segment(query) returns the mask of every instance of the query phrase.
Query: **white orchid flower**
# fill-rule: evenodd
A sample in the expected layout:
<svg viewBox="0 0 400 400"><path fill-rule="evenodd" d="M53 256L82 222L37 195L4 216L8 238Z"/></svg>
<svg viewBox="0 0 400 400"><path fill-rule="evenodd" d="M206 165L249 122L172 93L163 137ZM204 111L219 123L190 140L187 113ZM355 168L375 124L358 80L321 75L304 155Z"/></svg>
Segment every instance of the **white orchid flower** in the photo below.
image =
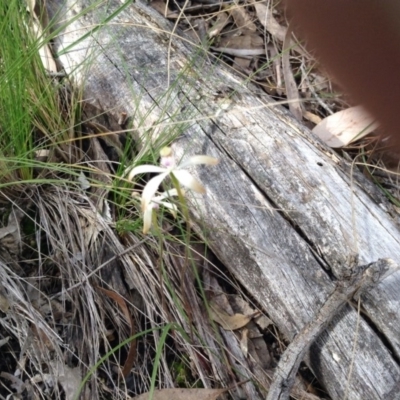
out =
<svg viewBox="0 0 400 400"><path fill-rule="evenodd" d="M161 157L160 166L148 165L141 165L127 171L128 175L127 177L130 181L137 175L147 173L160 173L148 182L142 192L142 201L141 205L143 213L149 213L148 209L159 187L164 179L169 176L173 176L179 183L181 185L199 193L205 193L205 189L203 185L194 178L185 168L196 165L204 164L209 165L215 165L219 162L216 158L204 155L200 155L191 157L183 163L176 165L172 154L172 149L168 147L164 147L160 152ZM146 214L148 219L148 214Z"/></svg>
<svg viewBox="0 0 400 400"><path fill-rule="evenodd" d="M147 234L151 227L153 214L153 210L159 209L157 208L161 205L168 209L175 218L177 214L177 206L169 202L165 201L166 198L174 196L178 196L178 193L176 189L172 189L165 192L158 196L153 197L147 208L143 214L143 234Z"/></svg>

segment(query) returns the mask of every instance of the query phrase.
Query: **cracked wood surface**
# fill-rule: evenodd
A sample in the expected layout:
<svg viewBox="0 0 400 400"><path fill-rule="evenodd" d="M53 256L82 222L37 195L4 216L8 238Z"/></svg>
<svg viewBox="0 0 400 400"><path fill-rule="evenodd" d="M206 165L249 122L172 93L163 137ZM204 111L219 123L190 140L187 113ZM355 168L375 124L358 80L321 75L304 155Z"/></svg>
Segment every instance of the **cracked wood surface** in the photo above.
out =
<svg viewBox="0 0 400 400"><path fill-rule="evenodd" d="M344 305L353 298L357 299L362 292L367 290L375 285L397 270L397 265L392 269L392 261L389 259L381 259L365 266L357 266L357 264L351 266L352 273L338 282L333 292L327 299L315 317L307 324L302 329L292 341L284 352L275 371L274 377L268 392L267 400L289 400L290 394L290 390L292 387L301 362L304 360L306 352L309 348L316 340L319 335L325 330L331 320Z"/></svg>
<svg viewBox="0 0 400 400"><path fill-rule="evenodd" d="M95 105L116 115L124 111L132 118L136 134L143 134L144 146L152 145L161 131L178 135L173 147L177 157L206 153L222 160L218 166L210 168L197 167L193 172L207 187L207 196L188 196L192 218L197 229L206 236L214 252L259 303L289 341L313 318L334 288L334 283L324 268L329 268L337 278L345 274L349 260L358 252L362 265L387 256L398 262L400 258L399 230L389 213L391 207L356 170L351 178L350 166L325 147L287 112L253 87L244 85L240 78L221 67L214 65L194 46L174 36L168 53L171 25L142 2L130 6L110 24L70 49L60 59L66 70L85 82L85 97ZM400 273L396 272L362 296L362 305L369 322L361 316L357 333L357 313L349 304L343 308L310 348L307 355L307 363L334 399L342 399L347 388L349 399L397 399L400 383L400 341L398 333L400 329ZM108 9L94 12L79 19L58 37L58 47L67 46L90 30L121 3L115 0L110 2ZM62 12L63 17L72 16L91 1L85 0L71 1ZM51 0L48 5L54 12L58 0ZM349 369L353 357L355 366L349 379ZM86 68L73 69L86 60ZM376 333L377 329L384 335L385 344ZM358 341L353 355L354 340Z"/></svg>

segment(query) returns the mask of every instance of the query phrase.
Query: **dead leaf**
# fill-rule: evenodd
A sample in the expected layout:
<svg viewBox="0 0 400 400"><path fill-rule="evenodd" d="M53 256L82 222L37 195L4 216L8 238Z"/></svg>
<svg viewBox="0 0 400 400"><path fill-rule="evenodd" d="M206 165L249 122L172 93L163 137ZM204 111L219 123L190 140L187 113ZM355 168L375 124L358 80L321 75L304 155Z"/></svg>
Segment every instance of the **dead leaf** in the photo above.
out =
<svg viewBox="0 0 400 400"><path fill-rule="evenodd" d="M41 149L36 151L35 152L35 159L39 161L44 162L48 160L50 152L49 150Z"/></svg>
<svg viewBox="0 0 400 400"><path fill-rule="evenodd" d="M80 368L76 367L72 368L67 365L62 364L55 361L51 361L52 369L54 371L58 371L57 377L57 381L60 383L64 390L65 394L65 400L73 400L76 396L76 392L79 387L82 380L82 374Z"/></svg>
<svg viewBox="0 0 400 400"><path fill-rule="evenodd" d="M262 38L259 35L249 34L248 35L236 36L227 36L221 37L217 47L211 47L213 50L218 51L235 56L242 57L246 57L258 55L265 54L265 51Z"/></svg>
<svg viewBox="0 0 400 400"><path fill-rule="evenodd" d="M267 46L267 49L269 53L273 63L274 69L276 75L275 79L276 85L276 91L279 96L283 95L283 85L282 72L280 56L279 56L275 46L271 44Z"/></svg>
<svg viewBox="0 0 400 400"><path fill-rule="evenodd" d="M7 337L6 337L2 339L0 339L0 347L1 347L8 343L8 342L10 338L8 335Z"/></svg>
<svg viewBox="0 0 400 400"><path fill-rule="evenodd" d="M236 25L240 30L242 33L249 32L254 32L258 31L256 26L252 21L246 10L242 7L240 7L235 4L229 11Z"/></svg>
<svg viewBox="0 0 400 400"><path fill-rule="evenodd" d="M43 329L42 329L33 323L32 323L31 327L31 331L34 338L37 339L38 347L39 345L40 350L44 353L46 349L52 351L54 351L54 345L52 341Z"/></svg>
<svg viewBox="0 0 400 400"><path fill-rule="evenodd" d="M48 43L42 43L39 48L39 55L41 59L43 65L46 70L52 73L57 73L57 67L50 48ZM32 19L32 30L35 38L42 40L44 37L43 32L43 28L47 28L42 26L40 19L36 14L35 9L36 4L35 0L29 0L26 8L29 13L31 13ZM46 10L40 9L40 12L46 13Z"/></svg>
<svg viewBox="0 0 400 400"><path fill-rule="evenodd" d="M369 113L361 106L355 106L329 116L321 121L312 131L330 147L336 148L348 145L350 143L363 137L377 129L379 125Z"/></svg>
<svg viewBox="0 0 400 400"><path fill-rule="evenodd" d="M309 121L315 124L315 125L319 124L322 120L322 118L315 114L308 111L306 111L303 113L303 117Z"/></svg>
<svg viewBox="0 0 400 400"><path fill-rule="evenodd" d="M214 303L210 303L211 313L211 318L220 325L223 329L228 330L236 330L241 328L248 324L252 318L252 316L248 316L241 314L237 314L231 315L227 314L224 310Z"/></svg>
<svg viewBox="0 0 400 400"><path fill-rule="evenodd" d="M227 391L227 389L163 389L161 390L155 390L152 397L153 400L212 400L216 400L219 396ZM148 393L146 393L133 398L132 400L147 400L150 398Z"/></svg>
<svg viewBox="0 0 400 400"><path fill-rule="evenodd" d="M0 241L2 246L7 248L7 250L13 254L19 254L21 247L21 232L20 225L21 221L25 214L20 208L12 208L12 210L8 218L7 226L0 228Z"/></svg>
<svg viewBox="0 0 400 400"><path fill-rule="evenodd" d="M220 34L220 33L224 27L225 27L229 20L229 16L227 12L223 12L218 15L218 16L215 23L214 24L208 31L208 35L210 39Z"/></svg>
<svg viewBox="0 0 400 400"><path fill-rule="evenodd" d="M240 347L242 351L245 358L247 358L248 352L248 338L249 330L245 328L244 330L243 328L242 336L240 342Z"/></svg>
<svg viewBox="0 0 400 400"><path fill-rule="evenodd" d="M101 287L97 287L100 290L113 300L115 300L120 307L127 321L130 325L131 331L131 336L135 336L135 326L131 315L125 302L124 298L117 293L106 289ZM132 369L136 354L136 339L131 341L126 361L122 369L122 375L126 378Z"/></svg>
<svg viewBox="0 0 400 400"><path fill-rule="evenodd" d="M264 4L256 1L253 4L255 8L257 16L260 22L273 37L283 42L286 36L287 28L280 25L272 15L272 9Z"/></svg>
<svg viewBox="0 0 400 400"><path fill-rule="evenodd" d="M286 34L283 46L282 65L285 83L286 93L287 98L289 107L290 110L297 120L301 121L303 113L300 101L300 98L296 82L294 78L290 61L290 50L291 36L292 32L290 28L286 33Z"/></svg>
<svg viewBox="0 0 400 400"><path fill-rule="evenodd" d="M90 183L83 172L80 172L80 174L78 178L77 179L80 184L82 190L85 190L90 189L91 185Z"/></svg>
<svg viewBox="0 0 400 400"><path fill-rule="evenodd" d="M255 322L260 329L265 330L271 325L273 324L272 320L270 320L267 316L263 315L262 315L255 318Z"/></svg>
<svg viewBox="0 0 400 400"><path fill-rule="evenodd" d="M248 71L250 67L251 61L251 59L247 58L235 57L234 62L234 67L239 70L246 71Z"/></svg>
<svg viewBox="0 0 400 400"><path fill-rule="evenodd" d="M1 378L9 380L11 383L9 386L17 392L17 394L19 394L23 392L25 390L26 386L24 382L20 379L17 377L9 373L5 372L0 372L0 376Z"/></svg>
<svg viewBox="0 0 400 400"><path fill-rule="evenodd" d="M177 18L179 15L179 13L174 12L169 9L165 1L161 0L154 0L149 3L149 5L162 15L167 18Z"/></svg>

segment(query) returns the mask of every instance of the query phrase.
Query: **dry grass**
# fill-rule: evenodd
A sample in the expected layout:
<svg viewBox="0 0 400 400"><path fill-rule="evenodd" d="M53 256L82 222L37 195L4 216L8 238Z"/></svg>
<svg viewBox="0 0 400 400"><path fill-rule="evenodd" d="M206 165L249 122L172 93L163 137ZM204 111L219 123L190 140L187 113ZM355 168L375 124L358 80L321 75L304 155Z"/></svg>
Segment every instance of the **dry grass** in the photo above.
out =
<svg viewBox="0 0 400 400"><path fill-rule="evenodd" d="M132 187L117 176L116 166L121 156L115 143L117 156L106 151L110 147L101 139L84 113L79 93L69 89L67 96L60 92L70 85L65 81L55 86L52 108L46 109L31 123L36 145L49 151L44 162L31 158L32 179L22 184L15 163L24 161L4 157L0 196L3 226L0 230L0 350L3 356L0 362L0 394L3 398L12 393L26 399L74 399L83 380L87 379L81 398L103 398L122 399L157 388L180 386L191 387L226 387L234 382L251 380L230 393L232 398L260 398L265 395L269 380L268 370L274 366L280 345L271 326L252 321L251 331L260 335L259 348L248 349L248 356L244 356L240 334L222 330L210 318L209 303L216 300L230 312L242 312L247 306L253 313L257 308L239 286L230 281L204 245L185 235L185 225L162 218L162 234L143 238L140 233L140 216L130 198ZM222 60L235 67L279 100L286 95L279 65L275 62L284 45L257 20L253 2L238 6L255 25L259 36L269 45L265 57L253 57L249 63L224 55ZM315 62L304 53L292 52L291 61L304 104L303 111L321 117L342 107L344 102L336 97L329 82L313 66ZM182 23L195 29L194 37L202 39L201 22L192 25L193 16L179 12ZM247 35L236 19L221 30L221 38L241 29L240 37ZM211 26L224 10L218 10L195 16ZM273 13L282 24L284 19L279 8ZM297 396L307 396L299 383ZM82 173L90 187L82 187ZM32 92L32 103L38 102L37 93ZM268 349L263 335L274 349ZM138 155L129 153L130 160ZM62 132L55 137L51 132Z"/></svg>

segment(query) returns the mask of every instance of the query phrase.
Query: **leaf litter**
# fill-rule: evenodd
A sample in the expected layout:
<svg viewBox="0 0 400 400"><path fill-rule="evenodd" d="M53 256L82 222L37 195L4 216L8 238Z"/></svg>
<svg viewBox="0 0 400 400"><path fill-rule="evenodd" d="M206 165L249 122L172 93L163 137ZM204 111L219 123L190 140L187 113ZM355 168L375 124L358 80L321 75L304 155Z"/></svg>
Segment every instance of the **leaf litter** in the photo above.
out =
<svg viewBox="0 0 400 400"><path fill-rule="evenodd" d="M151 398L154 400L172 400L170 399L179 400L217 400L220 395L227 391L225 389L165 389L161 390L156 390L153 394ZM149 400L150 397L147 393L133 398L132 400Z"/></svg>
<svg viewBox="0 0 400 400"><path fill-rule="evenodd" d="M15 206L0 234L4 251L0 258L0 309L7 316L0 321L2 349L7 348L8 356L3 359L1 376L15 393L29 398L72 398L89 368L117 345L149 327L155 330L134 341L130 341L117 352L110 355L90 378L82 394L86 398L96 398L109 395L113 398L146 398L151 385L152 364L160 337L159 329L163 322L177 321L191 339L174 330L158 367L157 384L166 388L177 385L170 359L179 359L193 381L200 381L204 388L194 389L181 388L155 390L153 399L178 398L214 399L225 396L226 389L210 389L218 385L228 387L239 378L234 376L233 369L241 367L239 376L253 380L229 395L233 398L262 398L269 385L268 371L274 366L277 356L264 339L273 327L267 317L238 305L239 301L222 294L222 306L215 303L215 294L226 292L226 285L244 296L239 286L228 280L206 249L194 243L188 249L178 240L164 240L161 258L158 252L160 244L153 238L146 241L128 230L120 235L115 228L115 213L107 204L108 190L91 184L102 180L107 186L114 161L98 138L93 137L84 162L104 160L89 172L76 177L77 188L50 185L45 189L36 185L3 193L2 203L10 204L10 194ZM203 38L199 27L205 30L212 41L210 48L220 57L277 99L288 98L305 107L296 111L299 118L317 121L327 117L327 108L335 113L349 106L344 99L333 98L331 84L320 84L325 79L288 29L282 10L271 8L269 3L252 1L241 3L224 2L190 3L183 27L196 31L194 37ZM179 16L179 3L158 1L150 3L168 18L175 19ZM292 394L305 399L313 398L299 381ZM88 122L86 128L96 134L104 131L104 126ZM27 234L24 220L32 220L36 233ZM208 299L203 298L197 290L200 276ZM122 151L117 139L111 145L117 155ZM209 316L204 309L205 300L212 304ZM191 253L195 265L188 265L187 250ZM166 235L176 234L171 225L165 229ZM287 56L283 61L282 49L288 49ZM202 22L191 26L193 17ZM176 306L177 297L185 313ZM168 276L168 286L162 281ZM63 150L68 153L68 145Z"/></svg>
<svg viewBox="0 0 400 400"><path fill-rule="evenodd" d="M296 118L310 128L330 147L345 147L354 141L358 141L370 151L369 141L362 142L363 138L376 130L376 126L372 123L365 130L365 116L358 112L359 105L351 105L346 98L339 93L330 82L325 72L305 49L292 32L285 15L285 10L279 2L250 0L240 1L211 1L192 0L182 12L183 1L178 0L168 1L156 0L149 3L167 18L175 19L182 13L179 25L186 33L194 32L191 36L196 43L196 38L202 38L197 44L205 46L219 59L236 70L246 79L251 81L275 99L284 102ZM351 124L340 123L340 128L327 131L328 117L333 121L342 120L347 113L352 120ZM200 34L199 26L205 27L207 35ZM335 117L331 114L342 113Z"/></svg>

